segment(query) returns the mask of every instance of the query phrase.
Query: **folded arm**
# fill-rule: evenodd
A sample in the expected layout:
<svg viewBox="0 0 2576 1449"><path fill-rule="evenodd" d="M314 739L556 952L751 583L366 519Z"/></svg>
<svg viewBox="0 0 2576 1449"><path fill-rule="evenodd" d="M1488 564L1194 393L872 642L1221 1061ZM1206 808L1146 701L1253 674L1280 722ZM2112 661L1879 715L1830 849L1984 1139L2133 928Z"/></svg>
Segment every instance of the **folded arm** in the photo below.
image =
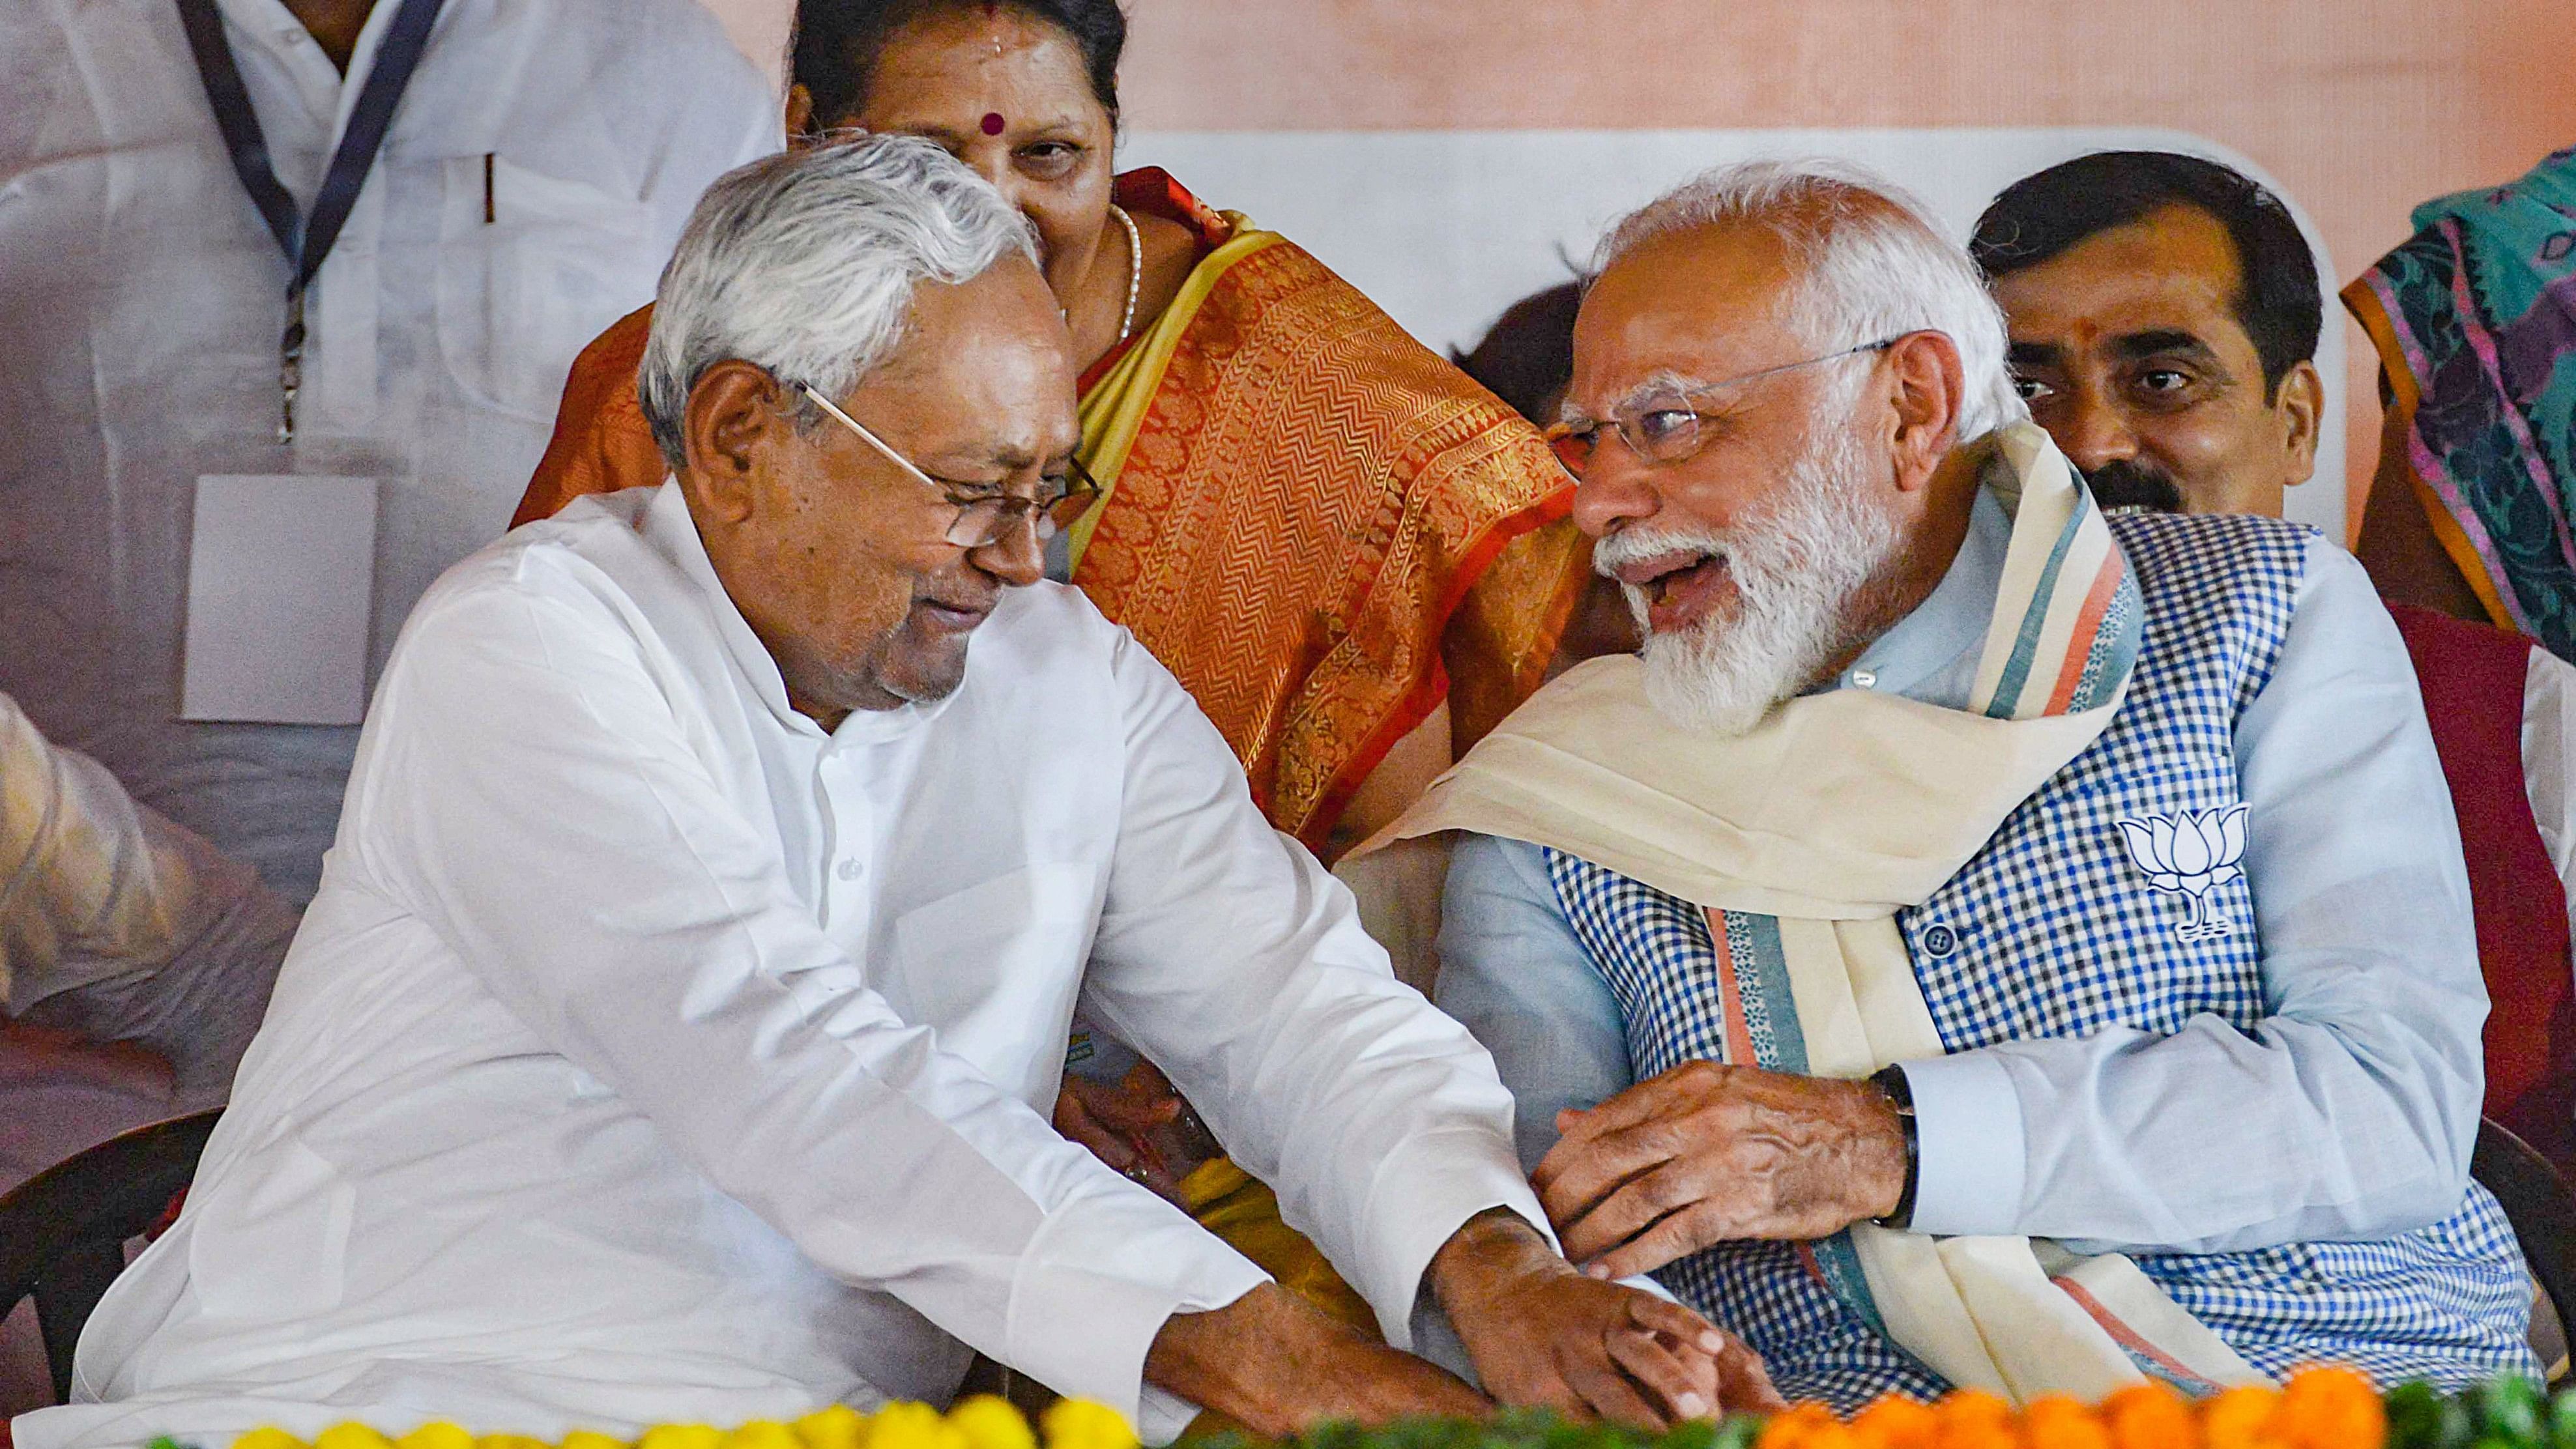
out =
<svg viewBox="0 0 2576 1449"><path fill-rule="evenodd" d="M2238 720L2236 754L2249 825L2245 864L2262 938L2266 1016L2248 1032L2203 1015L2169 1036L2117 1029L2084 1039L2018 1041L1908 1067L1922 1138L1922 1179L1914 1226L1935 1233L2025 1233L2077 1240L2086 1246L2227 1252L2301 1240L2379 1238L2420 1227L2459 1210L2483 1087L2479 1035L2487 1007L2456 823L2406 651L2366 577L2348 555L2319 541L2275 673Z"/></svg>

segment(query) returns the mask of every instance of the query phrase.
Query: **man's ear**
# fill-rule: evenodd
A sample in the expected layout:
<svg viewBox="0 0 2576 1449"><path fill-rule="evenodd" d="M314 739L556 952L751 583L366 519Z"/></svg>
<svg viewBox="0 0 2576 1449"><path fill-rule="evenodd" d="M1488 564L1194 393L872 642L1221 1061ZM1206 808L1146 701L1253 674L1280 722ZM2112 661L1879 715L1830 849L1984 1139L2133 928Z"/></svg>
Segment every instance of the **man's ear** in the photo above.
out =
<svg viewBox="0 0 2576 1449"><path fill-rule="evenodd" d="M2322 418L2323 390L2321 376L2312 361L2301 360L2283 377L2273 407L2284 430L2284 486L2303 484L2313 476Z"/></svg>
<svg viewBox="0 0 2576 1449"><path fill-rule="evenodd" d="M1926 487L1956 440L1958 419L1964 396L1964 374L1957 347L1945 333L1927 330L1906 334L1888 347L1886 365L1892 384L1896 425L1892 443L1897 485L1902 492Z"/></svg>
<svg viewBox="0 0 2576 1449"><path fill-rule="evenodd" d="M754 513L761 460L771 450L793 442L793 426L783 409L780 388L768 371L740 359L725 359L706 369L692 388L684 415L685 485L708 517L727 523L742 523Z"/></svg>
<svg viewBox="0 0 2576 1449"><path fill-rule="evenodd" d="M809 88L802 82L793 82L788 89L784 109L784 132L791 144L807 137L813 113L813 100Z"/></svg>

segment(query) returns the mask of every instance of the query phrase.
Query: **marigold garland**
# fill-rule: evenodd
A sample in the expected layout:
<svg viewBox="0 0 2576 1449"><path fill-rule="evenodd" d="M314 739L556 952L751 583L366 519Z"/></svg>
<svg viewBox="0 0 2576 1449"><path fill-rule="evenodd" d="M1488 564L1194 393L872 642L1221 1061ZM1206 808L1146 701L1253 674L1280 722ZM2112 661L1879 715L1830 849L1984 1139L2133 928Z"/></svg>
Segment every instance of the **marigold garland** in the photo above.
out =
<svg viewBox="0 0 2576 1449"><path fill-rule="evenodd" d="M1332 1424L1301 1437L1294 1449L2576 1449L2576 1388L2551 1398L2527 1380L2509 1376L2457 1395L2410 1383L2383 1397L2366 1376L2347 1368L2315 1367L2296 1371L2282 1387L2235 1388L2194 1401L2159 1383L2122 1389L2093 1406L2065 1398L2041 1398L2017 1411L1991 1394L1963 1389L1929 1405L1889 1397L1846 1419L1812 1403L1766 1418L1740 1415L1653 1435L1602 1425L1575 1425L1541 1414L1512 1414L1490 1423L1424 1421L1375 1430ZM633 1442L579 1430L556 1443L510 1434L475 1435L455 1424L434 1421L393 1439L367 1426L342 1423L306 1442L284 1431L265 1427L236 1438L230 1449L1139 1449L1135 1431L1117 1411L1095 1402L1066 1399L1046 1410L1035 1430L1017 1408L1002 1399L976 1395L943 1413L920 1403L896 1403L868 1415L836 1404L789 1422L755 1421L727 1430L701 1424L654 1425ZM164 1437L150 1449L190 1449Z"/></svg>

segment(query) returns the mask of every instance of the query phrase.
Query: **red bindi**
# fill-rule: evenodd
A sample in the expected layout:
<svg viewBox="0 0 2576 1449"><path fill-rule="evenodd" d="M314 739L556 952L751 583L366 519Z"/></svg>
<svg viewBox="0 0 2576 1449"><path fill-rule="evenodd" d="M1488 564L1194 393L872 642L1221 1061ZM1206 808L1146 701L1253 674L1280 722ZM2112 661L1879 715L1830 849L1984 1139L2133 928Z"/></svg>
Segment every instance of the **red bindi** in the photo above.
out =
<svg viewBox="0 0 2576 1449"><path fill-rule="evenodd" d="M998 136L1002 134L1007 124L1005 119L999 112L988 112L981 119L981 131L988 136Z"/></svg>

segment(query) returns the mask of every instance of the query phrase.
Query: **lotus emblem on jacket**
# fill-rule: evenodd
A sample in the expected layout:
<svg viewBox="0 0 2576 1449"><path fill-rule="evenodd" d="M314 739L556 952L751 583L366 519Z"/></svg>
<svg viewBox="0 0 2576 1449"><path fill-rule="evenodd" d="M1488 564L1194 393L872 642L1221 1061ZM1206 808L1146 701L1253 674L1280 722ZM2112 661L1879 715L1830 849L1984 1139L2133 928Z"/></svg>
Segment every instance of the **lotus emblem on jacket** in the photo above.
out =
<svg viewBox="0 0 2576 1449"><path fill-rule="evenodd" d="M2131 858L2156 891L2185 896L2190 911L2186 922L2175 931L2178 939L2188 941L2229 934L2232 924L2218 917L2206 897L2211 891L2242 875L2241 860L2247 844L2247 806L2241 803L2222 809L2117 820Z"/></svg>

